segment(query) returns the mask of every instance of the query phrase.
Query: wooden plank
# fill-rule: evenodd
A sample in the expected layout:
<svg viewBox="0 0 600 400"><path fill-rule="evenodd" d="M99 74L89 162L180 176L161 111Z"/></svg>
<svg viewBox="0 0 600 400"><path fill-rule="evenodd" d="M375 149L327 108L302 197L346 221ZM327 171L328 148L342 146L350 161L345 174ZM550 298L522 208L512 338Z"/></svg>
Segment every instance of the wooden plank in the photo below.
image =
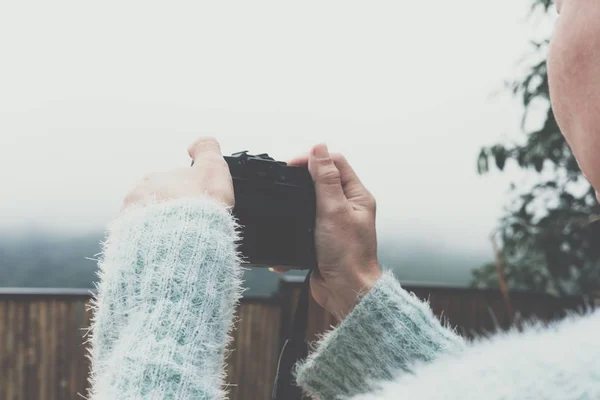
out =
<svg viewBox="0 0 600 400"><path fill-rule="evenodd" d="M17 366L15 357L16 347L15 339L16 329L15 323L16 317L16 301L8 301L7 309L8 308L6 324L7 322L8 329L6 337L7 362L8 366L5 372L7 381L5 397L8 400L16 400L16 372L15 370Z"/></svg>
<svg viewBox="0 0 600 400"><path fill-rule="evenodd" d="M68 385L68 390L74 400L77 397L78 389L78 368L81 368L82 361L80 349L81 347L81 334L80 330L81 326L81 321L83 317L82 304L79 299L74 299L68 304L69 310L69 333L70 337L69 344L69 352L71 355L70 361L68 364L68 374L69 378Z"/></svg>
<svg viewBox="0 0 600 400"><path fill-rule="evenodd" d="M272 388L275 375L278 358L277 351L278 353L279 339L279 318L280 314L277 312L277 307L270 305L264 305L261 329L265 333L264 338L260 338L263 345L264 362L263 364L265 384L265 398L269 398Z"/></svg>
<svg viewBox="0 0 600 400"><path fill-rule="evenodd" d="M279 307L275 305L271 305L269 308L269 316L267 321L270 332L269 354L268 363L269 378L267 383L269 383L268 390L270 396L273 386L274 380L276 375L277 365L279 358L280 351L279 350L279 331L281 315Z"/></svg>
<svg viewBox="0 0 600 400"><path fill-rule="evenodd" d="M259 360L263 357L260 353L261 348L259 327L260 319L260 305L249 303L247 306L247 311L246 316L247 322L245 326L246 330L244 334L244 345L247 356L244 361L243 380L244 383L242 387L243 400L250 399L262 398L262 385L260 374L260 365Z"/></svg>
<svg viewBox="0 0 600 400"><path fill-rule="evenodd" d="M272 384L271 367L271 347L274 339L271 334L271 330L269 324L270 304L264 303L259 306L259 314L260 318L258 323L257 330L260 333L256 339L259 346L259 352L256 357L258 362L257 368L259 372L261 398L268 399L270 398Z"/></svg>
<svg viewBox="0 0 600 400"><path fill-rule="evenodd" d="M259 352L256 357L257 363L257 370L259 373L259 382L261 397L262 398L268 399L271 390L272 380L270 371L271 367L270 348L273 341L269 324L270 305L265 303L259 305L259 319L257 325L257 330L258 334L256 340L259 345Z"/></svg>
<svg viewBox="0 0 600 400"><path fill-rule="evenodd" d="M25 365L24 394L25 398L30 399L39 398L38 387L39 389L38 380L38 360L37 337L39 333L38 320L38 308L36 302L29 301L27 302L23 302L25 307L24 330L24 334L27 339L25 350Z"/></svg>
<svg viewBox="0 0 600 400"><path fill-rule="evenodd" d="M245 335L247 336L246 341L247 351L249 355L247 359L246 359L244 375L245 378L244 395L243 399L257 398L261 398L260 395L259 379L256 372L257 350L259 344L256 340L256 326L258 318L258 310L255 304L250 303L248 306L248 312L247 316L248 320L248 330Z"/></svg>
<svg viewBox="0 0 600 400"><path fill-rule="evenodd" d="M271 393L275 376L276 367L278 359L277 355L279 336L278 324L279 315L276 311L276 307L270 304L263 304L260 330L262 333L260 340L262 346L261 351L262 360L259 368L262 372L263 388L264 398L269 399Z"/></svg>
<svg viewBox="0 0 600 400"><path fill-rule="evenodd" d="M246 350L244 347L244 337L246 330L245 325L247 321L246 315L247 309L247 305L243 302L239 310L239 315L238 328L235 352L236 352L235 359L235 375L231 378L236 387L233 392L232 399L239 400L242 398L241 390L243 383L244 358L246 357Z"/></svg>
<svg viewBox="0 0 600 400"><path fill-rule="evenodd" d="M265 354L264 353L264 344L261 329L263 313L263 304L252 304L253 314L251 338L250 339L252 343L252 355L250 361L250 369L252 376L253 390L254 398L268 398L265 393L264 370L263 362Z"/></svg>
<svg viewBox="0 0 600 400"><path fill-rule="evenodd" d="M7 354L8 350L6 345L7 337L6 337L9 327L8 328L7 302L3 301L0 301L0 371L7 371L9 366ZM0 373L0 398L6 398L9 396L6 392L8 383L7 380L7 374L3 373Z"/></svg>
<svg viewBox="0 0 600 400"><path fill-rule="evenodd" d="M78 349L80 341L79 333L78 314L77 306L78 302L77 298L71 298L66 301L65 330L64 340L65 352L66 357L64 370L65 372L65 390L68 395L68 398L76 400L77 396L77 384L76 379L77 373L75 367L79 366L81 362L79 355Z"/></svg>
<svg viewBox="0 0 600 400"><path fill-rule="evenodd" d="M41 357L42 357L40 336L43 332L40 325L43 301L35 300L31 304L30 317L31 315L30 328L30 346L33 353L32 358L30 361L34 369L34 376L31 377L31 384L33 387L34 398L39 399L43 399L44 395L41 390L41 385L40 385L42 369Z"/></svg>
<svg viewBox="0 0 600 400"><path fill-rule="evenodd" d="M229 344L228 351L228 356L226 361L227 365L227 387L230 399L236 399L238 389L237 382L237 372L239 368L239 360L237 348L238 347L239 329L239 322L236 322L233 330L231 333L232 339ZM239 319L241 309L241 305L237 307L235 319Z"/></svg>
<svg viewBox="0 0 600 400"><path fill-rule="evenodd" d="M88 393L89 382L88 382L91 371L91 366L89 357L88 357L90 345L88 342L91 337L91 333L88 329L91 327L93 316L93 312L91 308L91 297L84 302L83 315L83 321L82 325L83 329L82 342L84 356L82 367L80 371L80 393L84 395Z"/></svg>
<svg viewBox="0 0 600 400"><path fill-rule="evenodd" d="M45 400L47 399L48 387L47 364L48 354L48 349L46 340L48 329L48 302L40 299L38 307L39 311L38 327L39 331L38 335L39 361L39 389L40 399Z"/></svg>
<svg viewBox="0 0 600 400"><path fill-rule="evenodd" d="M240 354L242 357L242 367L239 378L240 382L240 390L238 393L238 400L248 400L252 399L252 394L248 392L252 391L252 375L249 366L252 355L252 343L251 339L252 327L252 316L253 312L251 304L246 304L244 315L243 331L241 333L241 339L242 351Z"/></svg>
<svg viewBox="0 0 600 400"><path fill-rule="evenodd" d="M89 365L80 329L89 324L91 313L76 304L82 297L57 296L47 297L37 295L33 297L20 296L15 299L0 296L0 399L12 400L33 398L45 400L77 398L76 393L86 394ZM280 304L244 300L238 310L239 323L238 330L233 333L234 339L230 346L234 350L227 359L229 380L232 385L230 392L232 400L255 399L269 396L279 354L281 324L284 319L290 320L293 315L301 285L286 287L286 297L282 298ZM432 308L437 315L443 313L453 325L458 325L462 331L477 331L488 330L492 327L488 307L497 315L504 327L508 322L505 306L499 293L491 291L461 291L442 288L417 288L419 298L430 298ZM564 311L578 306L576 299L554 299L548 296L517 294L512 296L515 309L521 310L524 315L532 315L544 320L560 317ZM311 303L311 311L309 325L313 335L326 331L330 325L336 322L331 315ZM281 308L289 299L289 307Z"/></svg>
<svg viewBox="0 0 600 400"><path fill-rule="evenodd" d="M53 299L49 301L47 335L48 357L47 361L48 375L48 387L47 398L50 400L62 400L56 397L57 393L58 378L56 357L57 347L57 337L58 301Z"/></svg>
<svg viewBox="0 0 600 400"><path fill-rule="evenodd" d="M24 384L25 380L24 373L25 375L26 352L25 354L26 347L26 343L25 343L27 336L24 331L25 309L27 303L19 301L15 303L16 309L16 332L15 339L16 347L15 345L16 369L16 399L25 399Z"/></svg>
<svg viewBox="0 0 600 400"><path fill-rule="evenodd" d="M66 302L61 299L56 302L56 310L54 322L56 334L55 351L56 359L55 363L56 373L56 383L55 387L57 399L66 399L70 398L67 392L67 386L68 378L65 370L67 363L67 357L65 345L66 330L67 308Z"/></svg>
<svg viewBox="0 0 600 400"><path fill-rule="evenodd" d="M18 395L17 398L22 399L26 399L25 376L26 361L27 353L26 354L28 336L25 331L25 323L27 302L18 301L17 306L17 334L16 339L17 346L16 350L17 364L17 391Z"/></svg>
<svg viewBox="0 0 600 400"><path fill-rule="evenodd" d="M243 304L241 308L240 317L239 337L237 351L237 364L238 362L237 375L235 378L238 385L236 396L235 400L243 400L245 393L244 394L245 385L244 374L246 369L245 364L246 359L249 357L247 345L248 331L247 326L249 322L248 311L248 304Z"/></svg>
<svg viewBox="0 0 600 400"><path fill-rule="evenodd" d="M268 340L264 331L262 331L262 324L264 316L264 309L267 304L259 304L253 304L254 312L253 330L252 334L253 352L251 368L253 372L255 385L254 392L256 398L268 398L268 394L267 383L265 377L266 366L265 363L265 340Z"/></svg>
<svg viewBox="0 0 600 400"><path fill-rule="evenodd" d="M86 355L84 341L85 340L84 336L86 332L84 326L86 317L85 314L85 303L84 299L78 299L73 305L74 318L72 322L74 327L73 338L73 360L70 373L71 377L70 384L70 391L75 394L75 398L83 399L85 394L85 384L87 373Z"/></svg>

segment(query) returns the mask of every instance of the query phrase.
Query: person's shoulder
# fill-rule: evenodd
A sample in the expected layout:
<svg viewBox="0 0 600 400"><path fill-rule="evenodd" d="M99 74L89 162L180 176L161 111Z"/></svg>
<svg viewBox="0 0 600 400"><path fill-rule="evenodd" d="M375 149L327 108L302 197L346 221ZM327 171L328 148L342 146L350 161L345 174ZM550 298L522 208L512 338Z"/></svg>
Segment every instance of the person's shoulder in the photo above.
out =
<svg viewBox="0 0 600 400"><path fill-rule="evenodd" d="M600 310L596 310L589 312L571 312L559 320L549 323L544 323L533 320L529 321L525 320L519 328L515 328L503 334L497 335L497 341L500 345L504 342L511 343L515 340L529 342L530 345L543 346L557 341L574 344L580 343L593 345L600 352ZM592 342L588 342L592 336L595 340ZM490 340L496 342L493 336Z"/></svg>
<svg viewBox="0 0 600 400"><path fill-rule="evenodd" d="M585 314L570 314L560 321L549 324L531 321L522 323L521 327L483 337L471 342L461 354L445 356L433 362L416 366L413 374L404 374L380 385L379 391L352 400L388 400L402 398L437 399L496 399L537 398L560 399L572 398L573 393L600 395L600 370L597 363L600 358L600 310Z"/></svg>

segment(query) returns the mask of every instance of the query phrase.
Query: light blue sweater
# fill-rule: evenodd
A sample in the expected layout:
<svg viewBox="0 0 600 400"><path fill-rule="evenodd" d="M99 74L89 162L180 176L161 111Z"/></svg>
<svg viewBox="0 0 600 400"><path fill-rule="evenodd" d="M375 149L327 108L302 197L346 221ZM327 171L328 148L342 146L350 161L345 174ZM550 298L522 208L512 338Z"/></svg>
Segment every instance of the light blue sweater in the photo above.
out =
<svg viewBox="0 0 600 400"><path fill-rule="evenodd" d="M241 267L236 251L236 225L228 212L209 200L183 199L128 211L111 226L100 264L100 278L91 338L92 382L91 399L226 399L225 354L236 305L241 295ZM547 328L531 326L525 333L505 333L484 341L468 344L450 329L441 325L428 306L404 290L391 274L384 274L375 287L362 298L349 316L323 338L307 361L297 367L297 380L306 392L321 400L342 399L366 400L415 399L600 399L600 313L579 318L573 317Z"/></svg>

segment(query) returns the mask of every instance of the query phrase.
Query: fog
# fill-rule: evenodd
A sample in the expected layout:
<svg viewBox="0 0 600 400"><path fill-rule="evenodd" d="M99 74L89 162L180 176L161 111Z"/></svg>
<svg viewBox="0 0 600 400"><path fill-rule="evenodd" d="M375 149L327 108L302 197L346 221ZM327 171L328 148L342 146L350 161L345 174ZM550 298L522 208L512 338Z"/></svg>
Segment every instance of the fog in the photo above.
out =
<svg viewBox="0 0 600 400"><path fill-rule="evenodd" d="M224 154L242 150L265 152L283 160L308 150L313 143L326 142L332 151L343 151L379 201L379 228L384 235L409 238L425 238L439 245L471 251L489 252L488 237L502 211L509 181L519 176L514 172L477 177L476 157L480 147L519 133L520 105L505 95L491 96L502 89L502 81L516 72L516 62L525 51L531 31L524 19L529 5L521 0L483 2L479 0L412 2L305 1L300 3L268 2L88 2L59 0L51 2L4 2L0 8L0 188L0 231L25 232L32 229L77 233L102 229L118 212L124 194L141 176L150 171L188 165L186 146L198 135L214 135L221 141Z"/></svg>

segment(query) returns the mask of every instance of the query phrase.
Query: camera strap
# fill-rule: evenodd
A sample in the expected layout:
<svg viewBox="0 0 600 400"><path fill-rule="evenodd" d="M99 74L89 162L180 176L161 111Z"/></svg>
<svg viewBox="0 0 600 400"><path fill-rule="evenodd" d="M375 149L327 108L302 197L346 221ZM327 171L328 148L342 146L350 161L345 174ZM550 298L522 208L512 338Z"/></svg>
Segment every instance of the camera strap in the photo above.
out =
<svg viewBox="0 0 600 400"><path fill-rule="evenodd" d="M308 320L308 316L310 289L310 278L311 272L309 271L305 278L297 304L293 321L281 351L271 397L271 400L302 400L302 392L300 388L297 384L294 377L294 367L298 361L304 360L308 355L308 345L306 339L306 335Z"/></svg>

